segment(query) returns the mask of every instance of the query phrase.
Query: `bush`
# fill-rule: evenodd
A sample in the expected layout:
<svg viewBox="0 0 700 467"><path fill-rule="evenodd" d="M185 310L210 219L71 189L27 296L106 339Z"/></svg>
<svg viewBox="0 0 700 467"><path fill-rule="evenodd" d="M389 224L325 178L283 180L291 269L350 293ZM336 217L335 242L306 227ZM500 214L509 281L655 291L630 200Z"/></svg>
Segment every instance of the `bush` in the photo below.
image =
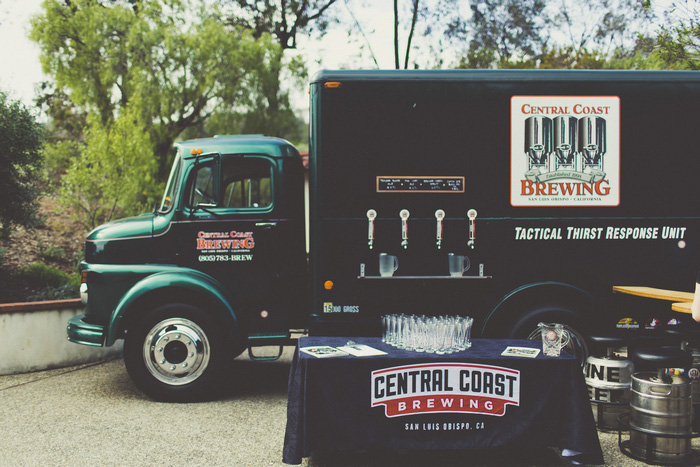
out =
<svg viewBox="0 0 700 467"><path fill-rule="evenodd" d="M37 301L60 300L78 298L79 294L78 289L72 284L68 284L58 287L50 287L29 296L28 301L32 302Z"/></svg>
<svg viewBox="0 0 700 467"><path fill-rule="evenodd" d="M56 268L48 266L43 263L34 263L28 267L21 269L20 274L21 278L25 280L31 289L40 289L40 291L29 297L29 301L49 300L73 298L77 298L79 295L80 278L78 274L68 274Z"/></svg>
<svg viewBox="0 0 700 467"><path fill-rule="evenodd" d="M31 112L18 102L11 101L4 92L0 92L0 141L2 141L2 151L0 151L0 200L0 237L8 238L15 226L20 225L30 227L36 223L38 205L36 200L38 196L37 182L40 178L40 170L42 161L40 150L42 145L43 131L41 125L37 123Z"/></svg>
<svg viewBox="0 0 700 467"><path fill-rule="evenodd" d="M40 243L39 250L41 255L44 259L50 261L58 261L66 257L66 253L64 249L58 246L50 245L47 247Z"/></svg>

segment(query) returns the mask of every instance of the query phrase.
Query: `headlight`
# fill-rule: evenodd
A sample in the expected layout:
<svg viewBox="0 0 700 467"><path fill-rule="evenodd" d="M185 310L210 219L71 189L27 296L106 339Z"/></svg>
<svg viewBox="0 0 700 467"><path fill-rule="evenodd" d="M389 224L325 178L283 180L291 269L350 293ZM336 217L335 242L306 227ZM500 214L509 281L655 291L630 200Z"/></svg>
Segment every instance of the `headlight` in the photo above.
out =
<svg viewBox="0 0 700 467"><path fill-rule="evenodd" d="M88 301L88 287L87 283L84 282L80 284L79 293L80 291L80 298L82 302L82 303L86 305Z"/></svg>

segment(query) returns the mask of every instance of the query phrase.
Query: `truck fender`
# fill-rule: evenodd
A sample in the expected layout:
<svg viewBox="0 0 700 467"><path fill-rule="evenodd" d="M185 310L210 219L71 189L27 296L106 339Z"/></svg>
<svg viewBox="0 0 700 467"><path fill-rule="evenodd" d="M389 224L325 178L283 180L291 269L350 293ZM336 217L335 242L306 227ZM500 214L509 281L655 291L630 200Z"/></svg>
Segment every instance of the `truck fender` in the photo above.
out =
<svg viewBox="0 0 700 467"><path fill-rule="evenodd" d="M118 331L125 316L143 299L159 291L172 290L178 289L205 298L207 307L218 311L219 315L226 321L230 330L230 334L233 339L241 336L237 317L224 288L221 284L210 276L195 270L188 269L184 271L171 271L156 273L148 276L139 281L124 294L112 313L106 335L105 346L112 346L117 339Z"/></svg>
<svg viewBox="0 0 700 467"><path fill-rule="evenodd" d="M555 306L562 308L562 314L569 315L570 319L582 322L591 321L590 313L595 310L595 300L591 294L571 284L556 282L539 282L524 285L513 290L501 298L484 320L482 324L481 335L489 337L501 337L510 336L523 321L538 310Z"/></svg>

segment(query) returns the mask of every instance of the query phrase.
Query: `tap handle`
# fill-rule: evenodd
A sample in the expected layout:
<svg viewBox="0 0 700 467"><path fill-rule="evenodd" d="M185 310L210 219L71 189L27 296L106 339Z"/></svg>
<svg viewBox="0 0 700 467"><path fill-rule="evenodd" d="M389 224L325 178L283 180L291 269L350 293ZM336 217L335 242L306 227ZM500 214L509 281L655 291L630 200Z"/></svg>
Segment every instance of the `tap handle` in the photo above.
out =
<svg viewBox="0 0 700 467"><path fill-rule="evenodd" d="M408 245L408 219L410 215L409 211L406 209L402 209L399 214L401 219L402 225L402 240L401 244L404 249L407 249Z"/></svg>
<svg viewBox="0 0 700 467"><path fill-rule="evenodd" d="M374 235L374 221L378 213L373 209L369 209L366 214L368 219L368 243L369 249L373 249Z"/></svg>
<svg viewBox="0 0 700 467"><path fill-rule="evenodd" d="M468 245L471 249L475 249L475 220L477 216L477 212L475 209L471 209L467 212L467 216L469 220L469 234Z"/></svg>
<svg viewBox="0 0 700 467"><path fill-rule="evenodd" d="M441 245L443 236L443 220L445 216L444 210L438 209L435 213L436 220L437 220L436 243L438 249L441 249Z"/></svg>

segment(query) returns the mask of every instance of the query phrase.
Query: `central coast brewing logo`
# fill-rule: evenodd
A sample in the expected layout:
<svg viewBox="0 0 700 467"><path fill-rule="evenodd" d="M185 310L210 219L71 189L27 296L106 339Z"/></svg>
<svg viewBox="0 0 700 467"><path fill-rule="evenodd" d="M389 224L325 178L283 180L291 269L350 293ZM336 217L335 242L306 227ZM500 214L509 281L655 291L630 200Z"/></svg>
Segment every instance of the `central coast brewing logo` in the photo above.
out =
<svg viewBox="0 0 700 467"><path fill-rule="evenodd" d="M511 100L511 205L516 206L618 206L620 198L620 99L616 96L513 96Z"/></svg>
<svg viewBox="0 0 700 467"><path fill-rule="evenodd" d="M507 404L519 406L520 394L520 371L502 367L461 363L436 363L434 364L420 364L380 369L372 372L372 388L371 407L384 405L386 417L394 417L427 413L471 413L498 416L504 416Z"/></svg>

